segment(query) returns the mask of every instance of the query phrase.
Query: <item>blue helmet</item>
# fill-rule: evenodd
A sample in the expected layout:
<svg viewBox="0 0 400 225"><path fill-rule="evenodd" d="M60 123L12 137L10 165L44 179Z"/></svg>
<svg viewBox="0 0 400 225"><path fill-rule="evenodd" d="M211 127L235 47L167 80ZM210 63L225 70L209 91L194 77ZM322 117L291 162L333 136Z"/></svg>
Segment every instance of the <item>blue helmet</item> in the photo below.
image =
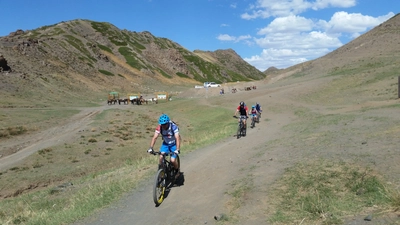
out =
<svg viewBox="0 0 400 225"><path fill-rule="evenodd" d="M169 116L165 114L163 114L159 117L159 121L158 121L160 125L165 124L167 124L170 120Z"/></svg>
<svg viewBox="0 0 400 225"><path fill-rule="evenodd" d="M255 108L254 104L253 106L252 104L252 108Z"/></svg>

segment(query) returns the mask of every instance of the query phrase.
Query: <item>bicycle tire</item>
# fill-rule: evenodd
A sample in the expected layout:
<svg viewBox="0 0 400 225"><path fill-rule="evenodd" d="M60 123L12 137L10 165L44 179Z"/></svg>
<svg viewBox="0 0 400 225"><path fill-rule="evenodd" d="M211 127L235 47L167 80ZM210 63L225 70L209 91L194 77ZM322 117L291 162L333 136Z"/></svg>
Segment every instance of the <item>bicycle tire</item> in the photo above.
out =
<svg viewBox="0 0 400 225"><path fill-rule="evenodd" d="M154 203L158 206L163 202L166 186L165 173L164 169L159 169L156 174L153 186L153 197Z"/></svg>
<svg viewBox="0 0 400 225"><path fill-rule="evenodd" d="M237 133L237 139L240 138L241 134L242 126L240 121L238 126Z"/></svg>
<svg viewBox="0 0 400 225"><path fill-rule="evenodd" d="M255 118L253 117L252 119L251 128L254 128L255 126Z"/></svg>

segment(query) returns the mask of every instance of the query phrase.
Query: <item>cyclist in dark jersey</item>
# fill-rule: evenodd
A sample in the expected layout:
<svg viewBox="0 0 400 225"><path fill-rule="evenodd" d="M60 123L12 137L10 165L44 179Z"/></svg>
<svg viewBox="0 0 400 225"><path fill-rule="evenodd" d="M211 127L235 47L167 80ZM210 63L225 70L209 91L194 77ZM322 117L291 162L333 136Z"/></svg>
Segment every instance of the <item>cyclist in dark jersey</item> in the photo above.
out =
<svg viewBox="0 0 400 225"><path fill-rule="evenodd" d="M257 102L256 101L255 107L259 114L261 114L262 110L262 109L261 105Z"/></svg>
<svg viewBox="0 0 400 225"><path fill-rule="evenodd" d="M243 119L245 129L246 127L246 123L248 112L248 108L243 101L241 101L235 112L234 116L236 116L238 112L240 115L239 119L238 123L240 120L241 119Z"/></svg>
<svg viewBox="0 0 400 225"><path fill-rule="evenodd" d="M177 125L171 121L167 114L162 114L159 119L159 124L156 129L153 138L152 138L148 152L151 153L153 152L153 148L159 135L162 135L163 139L163 142L160 148L160 153L166 153L171 154L171 163L175 166L176 174L179 175L178 164L176 160L177 154L181 153L180 152L180 138L179 129ZM164 154L160 154L160 159L159 164L163 163L162 162L162 157L164 157Z"/></svg>

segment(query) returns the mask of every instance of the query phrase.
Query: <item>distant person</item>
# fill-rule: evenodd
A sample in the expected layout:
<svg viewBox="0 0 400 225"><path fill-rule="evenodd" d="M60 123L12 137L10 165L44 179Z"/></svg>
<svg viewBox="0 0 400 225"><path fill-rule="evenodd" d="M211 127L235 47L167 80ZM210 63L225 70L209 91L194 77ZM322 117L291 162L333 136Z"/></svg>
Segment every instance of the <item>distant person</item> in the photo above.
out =
<svg viewBox="0 0 400 225"><path fill-rule="evenodd" d="M236 110L234 116L235 116L235 118L238 113L240 114L238 122L239 122L242 118L244 125L246 131L247 126L246 128L246 121L248 117L247 114L248 116L248 108L242 100L239 104L239 105Z"/></svg>
<svg viewBox="0 0 400 225"><path fill-rule="evenodd" d="M224 89L222 88L220 92L221 95L224 94Z"/></svg>
<svg viewBox="0 0 400 225"><path fill-rule="evenodd" d="M160 153L161 151L159 162L159 169L163 159L166 153L171 154L171 162L175 168L176 176L179 176L180 172L179 171L179 166L177 160L176 161L177 156L180 152L180 139L179 128L175 123L171 121L168 115L162 114L159 118L158 125L156 129L153 137L151 141L149 150L146 152L153 153L153 148L159 135L161 135L163 139L163 142L160 148Z"/></svg>
<svg viewBox="0 0 400 225"><path fill-rule="evenodd" d="M257 120L258 124L261 117L262 108L260 104L257 102L256 101L255 107L258 113L258 116L256 122Z"/></svg>
<svg viewBox="0 0 400 225"><path fill-rule="evenodd" d="M253 105L249 114L252 118L253 116L256 121L257 121L257 115L258 111L256 109L255 105Z"/></svg>
<svg viewBox="0 0 400 225"><path fill-rule="evenodd" d="M262 111L262 109L261 105L257 102L256 101L255 108L260 115Z"/></svg>

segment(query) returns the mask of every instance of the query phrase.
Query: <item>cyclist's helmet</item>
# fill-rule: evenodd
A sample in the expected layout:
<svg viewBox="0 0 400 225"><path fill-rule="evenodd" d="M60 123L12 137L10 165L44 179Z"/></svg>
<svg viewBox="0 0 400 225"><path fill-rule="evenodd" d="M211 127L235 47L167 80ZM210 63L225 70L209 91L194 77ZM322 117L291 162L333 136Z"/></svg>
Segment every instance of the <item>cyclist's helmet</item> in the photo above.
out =
<svg viewBox="0 0 400 225"><path fill-rule="evenodd" d="M245 105L243 101L241 101L240 104L240 106L244 106Z"/></svg>
<svg viewBox="0 0 400 225"><path fill-rule="evenodd" d="M165 114L162 114L159 119L159 123L160 125L167 124L170 120L169 116Z"/></svg>
<svg viewBox="0 0 400 225"><path fill-rule="evenodd" d="M255 108L255 105L252 105L252 108Z"/></svg>

